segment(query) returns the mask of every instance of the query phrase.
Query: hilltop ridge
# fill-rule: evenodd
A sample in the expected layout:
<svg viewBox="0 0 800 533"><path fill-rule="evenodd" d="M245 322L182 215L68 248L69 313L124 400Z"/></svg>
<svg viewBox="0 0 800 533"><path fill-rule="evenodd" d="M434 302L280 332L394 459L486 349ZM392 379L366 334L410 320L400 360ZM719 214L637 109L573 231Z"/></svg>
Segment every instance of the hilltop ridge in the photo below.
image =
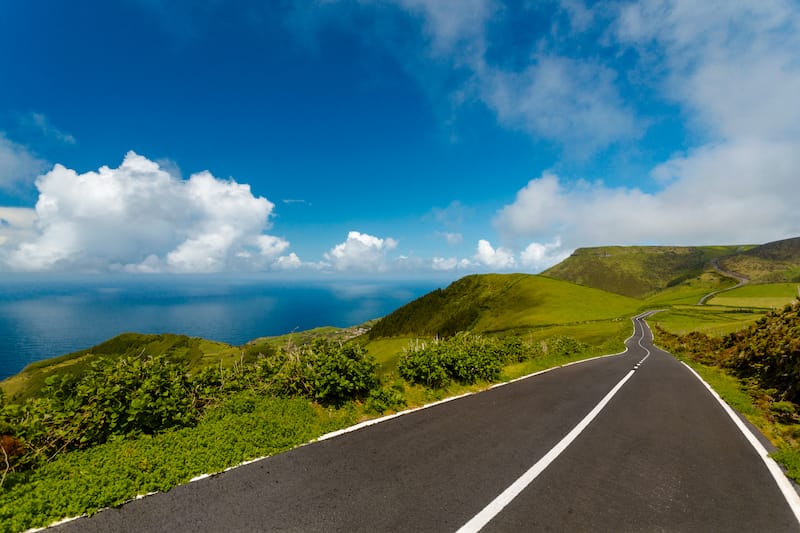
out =
<svg viewBox="0 0 800 533"><path fill-rule="evenodd" d="M762 245L683 246L614 246L579 248L567 259L545 271L541 275L636 298L645 298L708 272L715 272L713 261L717 263L722 270L738 274L754 283L794 282L800 280L800 237L770 242Z"/></svg>

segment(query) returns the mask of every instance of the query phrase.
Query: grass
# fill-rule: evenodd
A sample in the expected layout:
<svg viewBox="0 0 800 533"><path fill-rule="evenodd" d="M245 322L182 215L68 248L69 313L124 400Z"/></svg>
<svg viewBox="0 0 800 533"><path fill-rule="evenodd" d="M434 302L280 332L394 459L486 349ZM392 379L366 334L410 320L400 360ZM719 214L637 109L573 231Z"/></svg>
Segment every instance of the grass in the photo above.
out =
<svg viewBox="0 0 800 533"><path fill-rule="evenodd" d="M351 425L357 420L358 412L352 407L338 410L324 409L305 400L267 398L248 393L241 393L227 400L194 427L167 431L157 435L109 442L84 451L66 453L39 469L23 473L12 473L6 479L0 495L0 531L20 531L33 527L41 527L65 517L94 512L103 507L118 505L138 495L154 491L165 491L200 474L217 472L246 460L282 452L332 431Z"/></svg>
<svg viewBox="0 0 800 533"><path fill-rule="evenodd" d="M742 329L754 323L763 316L766 311L746 308L741 309L708 305L704 306L677 306L654 315L647 320L654 326L658 325L673 334L684 335L690 332L697 331L710 335L720 337Z"/></svg>
<svg viewBox="0 0 800 533"><path fill-rule="evenodd" d="M181 335L167 334L156 335L152 334L124 333L91 348L53 358L35 362L29 365L19 373L4 380L0 384L8 397L21 399L36 394L50 375L68 373L77 375L83 372L95 361L101 357L115 358L125 356L133 357L141 354L152 355L166 354L173 360L185 361L192 371L206 366L219 364L230 368L242 355L241 349L223 343L200 338Z"/></svg>
<svg viewBox="0 0 800 533"><path fill-rule="evenodd" d="M445 289L432 292L397 310L378 321L370 332L370 339L409 336L450 336L461 330L484 334L522 333L538 328L561 324L573 324L632 316L642 303L635 299L550 278L524 274L494 275L464 277Z"/></svg>
<svg viewBox="0 0 800 533"><path fill-rule="evenodd" d="M543 275L638 298L643 298L652 295L700 275L708 268L710 260L736 252L739 247L733 246L684 247L672 246L630 246L626 247L612 246L606 247L587 248L576 250L571 257L546 271Z"/></svg>
<svg viewBox="0 0 800 533"><path fill-rule="evenodd" d="M513 298L499 298L491 303L491 312L484 313L475 325L474 330L478 332L489 333L537 328L558 324L569 324L618 318L631 315L641 303L634 299L558 280L536 276L521 277L508 289L513 292Z"/></svg>
<svg viewBox="0 0 800 533"><path fill-rule="evenodd" d="M705 272L696 277L690 278L679 284L665 289L643 300L642 309L656 309L678 305L696 305L703 296L715 291L735 286L736 282L715 272Z"/></svg>
<svg viewBox="0 0 800 533"><path fill-rule="evenodd" d="M392 337L370 340L366 345L368 354L374 357L379 366L378 373L381 378L397 375L397 366L404 349L418 337Z"/></svg>
<svg viewBox="0 0 800 533"><path fill-rule="evenodd" d="M798 283L775 283L773 284L746 285L736 289L722 293L709 300L708 304L731 307L753 307L767 309L779 308L793 301L798 295Z"/></svg>
<svg viewBox="0 0 800 533"><path fill-rule="evenodd" d="M720 260L720 264L724 269L742 274L747 277L753 282L758 283L771 283L788 282L800 280L800 267L797 263L797 259L789 260L772 259L750 255L738 255L731 257Z"/></svg>
<svg viewBox="0 0 800 533"><path fill-rule="evenodd" d="M668 295L659 295L646 301L652 308L659 307L656 303L671 303L671 307L649 319L652 324L661 326L667 331L680 335L695 331L719 337L742 329L754 323L771 309L783 307L797 297L797 285L790 283L776 284L747 285L723 293L713 298L704 306L675 304L683 298L669 299ZM683 288L684 295L691 293L692 288Z"/></svg>

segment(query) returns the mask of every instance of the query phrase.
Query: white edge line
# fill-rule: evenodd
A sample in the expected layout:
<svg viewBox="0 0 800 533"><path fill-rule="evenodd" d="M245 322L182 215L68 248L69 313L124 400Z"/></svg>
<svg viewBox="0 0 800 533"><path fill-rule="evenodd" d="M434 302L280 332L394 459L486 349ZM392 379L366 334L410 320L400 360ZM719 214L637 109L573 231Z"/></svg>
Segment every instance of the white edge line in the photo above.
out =
<svg viewBox="0 0 800 533"><path fill-rule="evenodd" d="M476 392L468 392L463 394L443 399L429 404L395 413L386 416L368 420L350 427L328 433L300 445L295 448L299 448L315 442L319 442L333 438L402 416L476 394ZM539 371L504 382L492 385L484 390L489 390L534 377L557 369L604 358L622 355L628 352L627 342L636 335L635 319L642 319L652 313L647 312L630 318L634 324L633 333L624 341L625 349L621 352L593 357L564 364ZM221 471L197 475L189 480L188 483L199 481L271 457L270 454L242 462L226 468ZM32 533L79 519L89 515L83 514L78 516L65 518L43 527L28 529L23 533ZM140 494L115 506L116 507L159 493L161 491L156 491L144 494ZM98 512L108 509L108 507L96 511Z"/></svg>
<svg viewBox="0 0 800 533"><path fill-rule="evenodd" d="M794 488L790 481L781 468L769 455L769 453L766 449L744 423L736 413L698 373L683 361L682 363L710 392L752 446L762 460L775 481L799 524L800 522L800 496Z"/></svg>
<svg viewBox="0 0 800 533"><path fill-rule="evenodd" d="M457 533L475 533L479 531L498 514L544 471L582 432L590 424L621 388L634 374L636 370L630 370L583 419L563 438L528 470L476 515L457 531Z"/></svg>

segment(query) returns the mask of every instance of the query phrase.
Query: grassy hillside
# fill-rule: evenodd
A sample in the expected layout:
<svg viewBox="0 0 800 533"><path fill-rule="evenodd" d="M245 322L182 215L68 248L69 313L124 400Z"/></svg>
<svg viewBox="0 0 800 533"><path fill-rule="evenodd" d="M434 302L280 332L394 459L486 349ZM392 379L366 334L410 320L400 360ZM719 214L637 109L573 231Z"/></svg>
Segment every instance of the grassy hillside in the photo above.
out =
<svg viewBox="0 0 800 533"><path fill-rule="evenodd" d="M711 259L735 253L740 247L732 246L684 247L670 246L631 246L627 247L603 247L578 249L566 260L545 271L541 275L636 298L646 297L700 275L709 268Z"/></svg>
<svg viewBox="0 0 800 533"><path fill-rule="evenodd" d="M719 260L719 266L725 270L738 273L749 278L752 283L767 283L796 282L800 281L800 237L768 243Z"/></svg>
<svg viewBox="0 0 800 533"><path fill-rule="evenodd" d="M530 329L592 321L603 321L632 315L642 303L634 299L545 277L521 274L468 276L457 281L446 288L434 291L404 306L375 323L369 334L371 339L402 336L449 336L461 331L480 333L524 332Z"/></svg>
<svg viewBox="0 0 800 533"><path fill-rule="evenodd" d="M19 395L23 397L36 393L50 376L69 373L78 376L95 361L102 357L117 359L123 357L166 355L169 359L176 362L185 361L193 369L222 363L227 368L241 357L241 351L233 346L209 340L181 335L124 333L91 348L30 364L18 374L0 382L1 387L10 398Z"/></svg>

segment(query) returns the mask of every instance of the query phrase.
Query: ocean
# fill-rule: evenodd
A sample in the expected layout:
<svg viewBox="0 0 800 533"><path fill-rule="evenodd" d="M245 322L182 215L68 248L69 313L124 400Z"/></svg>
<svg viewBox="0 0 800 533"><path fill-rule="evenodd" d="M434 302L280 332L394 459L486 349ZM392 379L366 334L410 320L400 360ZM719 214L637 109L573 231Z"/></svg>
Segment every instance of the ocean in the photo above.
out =
<svg viewBox="0 0 800 533"><path fill-rule="evenodd" d="M0 281L0 380L13 375L32 362L88 348L123 332L184 334L239 345L256 338L326 326L348 327L379 317L438 287L444 287L448 282L431 280L403 281L275 281L263 277L185 276L65 276L58 278L30 275L5 274Z"/></svg>

